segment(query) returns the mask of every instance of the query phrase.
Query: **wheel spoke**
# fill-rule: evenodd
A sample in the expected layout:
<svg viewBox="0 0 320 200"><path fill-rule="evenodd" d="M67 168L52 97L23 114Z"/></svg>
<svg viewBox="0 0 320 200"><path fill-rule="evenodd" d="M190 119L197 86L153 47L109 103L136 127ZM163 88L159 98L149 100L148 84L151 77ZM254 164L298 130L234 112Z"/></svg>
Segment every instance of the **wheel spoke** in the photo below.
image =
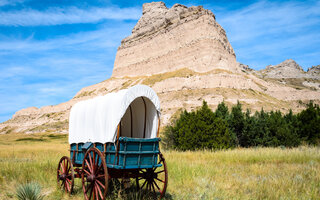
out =
<svg viewBox="0 0 320 200"><path fill-rule="evenodd" d="M154 193L156 194L155 188L153 183L151 183L152 188Z"/></svg>
<svg viewBox="0 0 320 200"><path fill-rule="evenodd" d="M87 182L86 189L85 193L87 193L92 186L92 184L91 182L89 186L87 181L86 184Z"/></svg>
<svg viewBox="0 0 320 200"><path fill-rule="evenodd" d="M88 167L90 172L92 173L92 171L91 167L88 162L86 158L85 161ZM90 154L89 153L89 155L90 155Z"/></svg>
<svg viewBox="0 0 320 200"><path fill-rule="evenodd" d="M66 172L65 170L66 174L68 172L68 168L69 164L68 159L65 166L65 167Z"/></svg>
<svg viewBox="0 0 320 200"><path fill-rule="evenodd" d="M160 189L158 185L157 185L156 181L153 180L153 182L157 188L159 191Z"/></svg>
<svg viewBox="0 0 320 200"><path fill-rule="evenodd" d="M98 180L95 181L105 190L105 186Z"/></svg>
<svg viewBox="0 0 320 200"><path fill-rule="evenodd" d="M141 187L141 190L147 182L147 180L145 180L145 181Z"/></svg>
<svg viewBox="0 0 320 200"><path fill-rule="evenodd" d="M93 169L92 170L91 166L93 166L92 162L92 158L91 153L87 154L89 155L89 159L90 165L91 171L90 169L91 173ZM88 164L88 166L89 166L89 165Z"/></svg>
<svg viewBox="0 0 320 200"><path fill-rule="evenodd" d="M62 186L63 185L65 181L63 179L62 182L60 186L61 188Z"/></svg>
<svg viewBox="0 0 320 200"><path fill-rule="evenodd" d="M96 199L96 200L100 200L98 198L98 194L97 187L93 186L94 188L94 195Z"/></svg>
<svg viewBox="0 0 320 200"><path fill-rule="evenodd" d="M92 195L93 191L93 188L91 187L89 198L89 200L91 200ZM91 186L91 185L90 184L90 186Z"/></svg>
<svg viewBox="0 0 320 200"><path fill-rule="evenodd" d="M99 174L101 175L97 175L97 178L105 178L105 174Z"/></svg>
<svg viewBox="0 0 320 200"><path fill-rule="evenodd" d="M163 183L164 183L166 182L158 178L154 178Z"/></svg>
<svg viewBox="0 0 320 200"><path fill-rule="evenodd" d="M97 169L96 172L96 176L99 172L101 168L102 170L102 166L103 166L101 162L101 165L96 168Z"/></svg>
<svg viewBox="0 0 320 200"><path fill-rule="evenodd" d="M139 180L140 179L136 178L136 184L137 190L140 190L139 184Z"/></svg>
<svg viewBox="0 0 320 200"><path fill-rule="evenodd" d="M85 169L82 170L89 175L92 173L89 172Z"/></svg>
<svg viewBox="0 0 320 200"><path fill-rule="evenodd" d="M101 198L102 200L103 198L103 196L100 188L98 184L96 182L97 189L99 193L99 195Z"/></svg>
<svg viewBox="0 0 320 200"><path fill-rule="evenodd" d="M64 181L64 188L67 192L67 183L68 182Z"/></svg>
<svg viewBox="0 0 320 200"><path fill-rule="evenodd" d="M63 174L64 173L65 173L64 169L62 165L62 161L60 164Z"/></svg>
<svg viewBox="0 0 320 200"><path fill-rule="evenodd" d="M68 182L66 182L67 191L70 191L70 186ZM68 179L67 178L67 180L68 180Z"/></svg>
<svg viewBox="0 0 320 200"><path fill-rule="evenodd" d="M95 151L92 151L93 155L92 162L93 160L92 166L94 172L95 170Z"/></svg>
<svg viewBox="0 0 320 200"><path fill-rule="evenodd" d="M157 172L154 173L158 174L166 171L164 170Z"/></svg>

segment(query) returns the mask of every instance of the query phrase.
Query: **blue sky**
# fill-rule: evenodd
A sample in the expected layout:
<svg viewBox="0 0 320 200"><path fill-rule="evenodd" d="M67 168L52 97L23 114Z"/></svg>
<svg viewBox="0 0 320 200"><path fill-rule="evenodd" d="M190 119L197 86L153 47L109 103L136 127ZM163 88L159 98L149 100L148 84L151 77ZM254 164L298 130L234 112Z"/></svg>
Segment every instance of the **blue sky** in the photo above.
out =
<svg viewBox="0 0 320 200"><path fill-rule="evenodd" d="M19 109L34 106L39 107L58 104L70 99L82 88L103 81L111 76L117 48L123 38L130 35L132 29L142 14L142 4L149 1L100 0L96 1L62 0L0 0L0 122L7 120ZM277 64L288 58L296 60L306 71L308 67L320 64L320 1L205 1L164 1L168 7L180 3L188 6L195 5L202 5L207 9L213 10L217 20L224 28L237 56L238 61L258 70L270 64Z"/></svg>

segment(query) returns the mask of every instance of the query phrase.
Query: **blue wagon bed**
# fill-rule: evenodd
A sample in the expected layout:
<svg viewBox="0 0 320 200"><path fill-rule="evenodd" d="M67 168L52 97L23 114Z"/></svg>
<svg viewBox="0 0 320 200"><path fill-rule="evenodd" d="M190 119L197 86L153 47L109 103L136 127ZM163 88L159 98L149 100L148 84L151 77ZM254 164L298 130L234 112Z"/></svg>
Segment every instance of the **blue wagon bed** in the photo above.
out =
<svg viewBox="0 0 320 200"><path fill-rule="evenodd" d="M147 190L161 199L164 195L166 191L168 179L167 169L165 160L159 148L160 105L159 100L155 92L147 86L142 85L138 85L128 89L98 97L85 101L79 102L72 107L69 120L69 131L70 157L64 156L59 161L57 173L57 182L62 189L71 194L74 186L74 178L81 178L84 195L85 199L105 199L107 195L109 182L113 179L117 179L128 185L135 186L139 190Z"/></svg>

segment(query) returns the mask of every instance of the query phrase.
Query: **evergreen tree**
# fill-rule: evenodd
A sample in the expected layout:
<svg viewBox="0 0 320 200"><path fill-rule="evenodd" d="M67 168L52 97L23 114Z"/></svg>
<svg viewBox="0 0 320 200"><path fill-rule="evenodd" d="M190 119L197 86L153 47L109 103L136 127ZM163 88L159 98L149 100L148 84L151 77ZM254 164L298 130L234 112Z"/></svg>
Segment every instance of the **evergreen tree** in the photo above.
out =
<svg viewBox="0 0 320 200"><path fill-rule="evenodd" d="M302 139L310 144L319 144L320 142L320 110L319 105L314 105L311 101L308 105L307 109L304 110L298 114L299 126L298 124L299 130L299 134Z"/></svg>
<svg viewBox="0 0 320 200"><path fill-rule="evenodd" d="M235 133L235 134L237 138L237 144L243 146L243 130L245 121L243 112L242 111L242 107L239 101L238 100L237 105L233 106L231 112L228 122L229 122L229 127L232 132Z"/></svg>
<svg viewBox="0 0 320 200"><path fill-rule="evenodd" d="M219 103L215 112L215 114L216 116L225 120L227 120L229 117L229 112L228 108L224 102L223 100L221 103Z"/></svg>

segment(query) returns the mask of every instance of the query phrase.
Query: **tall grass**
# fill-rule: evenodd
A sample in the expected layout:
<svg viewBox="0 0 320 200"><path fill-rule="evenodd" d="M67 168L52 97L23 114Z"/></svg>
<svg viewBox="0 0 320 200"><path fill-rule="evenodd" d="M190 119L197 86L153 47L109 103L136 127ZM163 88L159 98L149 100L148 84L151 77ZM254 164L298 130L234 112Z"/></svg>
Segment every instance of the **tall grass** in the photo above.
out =
<svg viewBox="0 0 320 200"><path fill-rule="evenodd" d="M212 152L208 151L187 152L167 151L163 152L168 166L169 174L169 180L166 199L320 199L320 148L304 146L290 149L274 148L262 148L238 149ZM83 199L83 195L80 180L76 179L74 193L71 197L56 188L56 170L59 159L64 155L68 155L69 146L67 142L67 136L43 134L28 135L29 140L20 140L27 135L13 134L0 135L0 199L14 199L18 186L27 182L38 182L42 188L42 194L46 196L45 199ZM115 193L114 199L140 199L141 193L129 192Z"/></svg>

